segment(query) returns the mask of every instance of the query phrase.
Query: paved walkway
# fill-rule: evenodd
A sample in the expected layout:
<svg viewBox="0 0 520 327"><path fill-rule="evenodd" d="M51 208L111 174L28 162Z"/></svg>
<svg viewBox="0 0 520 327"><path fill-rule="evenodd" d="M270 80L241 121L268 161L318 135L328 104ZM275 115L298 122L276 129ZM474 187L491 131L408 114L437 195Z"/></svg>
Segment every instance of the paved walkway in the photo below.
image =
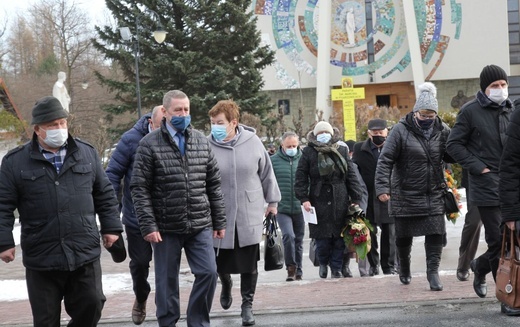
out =
<svg viewBox="0 0 520 327"><path fill-rule="evenodd" d="M263 261L259 261L260 275L254 303L254 310L257 315L267 312L309 310L372 304L390 306L405 304L417 304L425 302L466 301L485 301L499 310L494 293L494 285L490 275L488 279L489 296L485 299L479 299L473 290L471 281L461 282L455 278L456 261L458 250L458 235L452 232L441 263L441 279L445 290L438 292L430 291L425 274L425 261L423 243L420 238L415 239L412 254L412 283L406 286L401 284L397 275L389 276L359 277L354 260L351 264L351 268L355 274L354 278L340 279L319 279L317 267L313 267L305 253L303 281L285 282L286 270L263 272ZM112 262L108 253L104 251L102 258L102 265L104 273L104 281L104 287L107 298L101 322L126 321L132 326L130 314L134 298L129 280L128 267L128 259L122 264L116 264ZM27 299L11 301L3 301L0 305L0 326L30 326L32 321L30 307ZM212 316L240 315L240 285L238 275L233 275L234 283L233 292L234 302L230 309L224 312L219 303L220 285L218 286L213 305ZM193 278L185 261L183 259L181 278L181 310L185 313ZM1 263L0 268L4 277L23 279L23 269L20 256L21 252L18 248L16 261L8 265ZM155 318L155 308L152 293L148 301L148 320ZM125 288L115 287L125 279L127 284ZM19 292L25 291L23 283ZM63 317L65 322L68 318L64 312ZM306 252L308 248L308 238L305 245ZM458 224L463 225L462 218ZM481 241L481 249L485 245ZM151 279L153 285L153 272Z"/></svg>

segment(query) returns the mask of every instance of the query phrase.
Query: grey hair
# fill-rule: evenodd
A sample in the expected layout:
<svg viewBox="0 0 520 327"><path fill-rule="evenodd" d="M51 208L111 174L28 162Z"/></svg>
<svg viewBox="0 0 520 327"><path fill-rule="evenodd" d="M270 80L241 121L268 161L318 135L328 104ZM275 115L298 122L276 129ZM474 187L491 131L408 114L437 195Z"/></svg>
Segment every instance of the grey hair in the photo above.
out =
<svg viewBox="0 0 520 327"><path fill-rule="evenodd" d="M282 139L282 142L288 138L290 137L294 137L298 139L299 139L299 137L295 132L291 131L289 131L285 132L282 136L281 141Z"/></svg>
<svg viewBox="0 0 520 327"><path fill-rule="evenodd" d="M185 93L179 90L170 90L172 91L168 91L163 97L163 105L165 109L168 109L170 106L173 99L183 99L188 97Z"/></svg>

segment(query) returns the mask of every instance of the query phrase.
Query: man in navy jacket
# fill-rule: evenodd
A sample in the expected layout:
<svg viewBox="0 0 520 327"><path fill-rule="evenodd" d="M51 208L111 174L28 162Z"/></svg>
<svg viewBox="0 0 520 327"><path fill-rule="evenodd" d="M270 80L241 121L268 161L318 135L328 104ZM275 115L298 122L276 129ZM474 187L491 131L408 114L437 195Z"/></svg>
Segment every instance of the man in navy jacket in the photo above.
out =
<svg viewBox="0 0 520 327"><path fill-rule="evenodd" d="M122 190L121 210L123 215L123 222L127 236L129 256L131 260L129 265L133 283L133 290L136 297L132 311L132 319L135 324L139 325L145 320L146 314L146 301L151 290L149 282L147 280L149 273L149 264L152 259L152 248L149 242L145 241L142 236L139 227L130 191L130 182L132 174L135 153L139 142L146 134L160 127L160 124L163 117L162 106L156 106L151 113L146 114L140 118L134 126L123 135L110 159L106 172L117 194Z"/></svg>

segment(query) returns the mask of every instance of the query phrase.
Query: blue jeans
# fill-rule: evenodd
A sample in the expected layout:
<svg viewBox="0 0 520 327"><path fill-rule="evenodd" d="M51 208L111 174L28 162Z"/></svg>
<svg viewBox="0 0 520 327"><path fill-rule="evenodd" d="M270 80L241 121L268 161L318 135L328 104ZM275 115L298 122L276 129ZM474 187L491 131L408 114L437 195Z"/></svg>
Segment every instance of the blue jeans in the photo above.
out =
<svg viewBox="0 0 520 327"><path fill-rule="evenodd" d="M195 234L161 234L162 242L154 243L154 256L156 291L156 314L159 326L174 327L180 317L179 286L179 273L182 249L184 249L191 271L195 277L187 308L187 326L210 326L210 313L217 282L217 273L215 255L212 238L212 228L206 228Z"/></svg>
<svg viewBox="0 0 520 327"><path fill-rule="evenodd" d="M316 238L317 253L320 265L330 265L332 271L340 272L342 267L343 258L343 254L345 249L345 244L343 238L339 237L331 237L327 238Z"/></svg>
<svg viewBox="0 0 520 327"><path fill-rule="evenodd" d="M290 265L296 266L296 275L302 275L303 241L305 230L305 222L301 213L293 215L289 215L281 213L277 213L277 220L283 236L282 238L284 247L284 256L286 268Z"/></svg>

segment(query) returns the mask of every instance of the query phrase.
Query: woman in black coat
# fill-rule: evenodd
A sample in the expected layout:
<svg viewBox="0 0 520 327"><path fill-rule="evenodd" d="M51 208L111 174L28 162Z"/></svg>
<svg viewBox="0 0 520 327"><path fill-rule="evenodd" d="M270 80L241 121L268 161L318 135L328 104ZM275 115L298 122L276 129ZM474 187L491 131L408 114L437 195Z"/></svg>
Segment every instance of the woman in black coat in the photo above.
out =
<svg viewBox="0 0 520 327"><path fill-rule="evenodd" d="M309 211L311 206L315 206L318 224L309 224L310 237L316 239L317 253L320 265L320 278L327 278L329 264L331 268L331 278L342 278L341 270L345 245L343 239L340 235L342 230L346 223L349 204L359 204L361 200L363 191L354 169L353 164L348 155L348 148L338 144L339 138L339 131L326 122L318 122L314 130L307 135L308 146L304 148L297 169L295 179L295 194L302 204L305 210Z"/></svg>
<svg viewBox="0 0 520 327"><path fill-rule="evenodd" d="M427 276L431 290L440 291L443 287L439 279L438 270L441 258L445 229L444 188L443 161L445 154L446 143L449 133L449 129L437 115L438 107L436 97L436 87L431 83L427 82L419 86L420 94L412 111L403 118L391 131L380 154L376 171L375 184L376 194L380 200L384 202L389 201L389 215L395 219L396 239L397 250L400 262L400 281L404 284L411 283L410 262L410 254L414 236L425 236L425 244L427 267Z"/></svg>

